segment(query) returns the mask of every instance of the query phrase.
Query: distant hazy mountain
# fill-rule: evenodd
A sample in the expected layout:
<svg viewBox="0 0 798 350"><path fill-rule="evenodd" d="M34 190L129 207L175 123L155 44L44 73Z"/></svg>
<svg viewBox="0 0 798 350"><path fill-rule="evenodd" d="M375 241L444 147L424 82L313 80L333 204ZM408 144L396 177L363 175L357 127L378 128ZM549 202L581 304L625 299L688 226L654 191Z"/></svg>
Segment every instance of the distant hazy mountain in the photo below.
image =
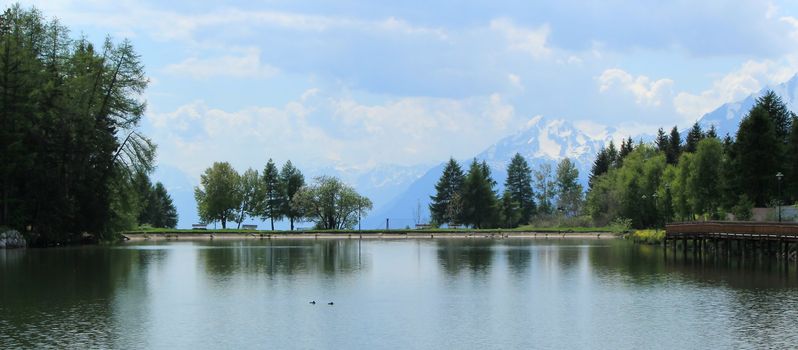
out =
<svg viewBox="0 0 798 350"><path fill-rule="evenodd" d="M525 128L515 134L502 139L474 157L480 161L485 160L491 168L493 177L498 183L497 190L502 192L506 173L506 168L513 156L518 153L525 157L533 169L544 163L551 163L554 171L558 162L567 156L575 162L580 173L580 181L585 185L595 154L609 140L592 138L569 122L561 119L549 120L538 116L530 120ZM420 207L421 221L425 222L429 220L428 206L430 201L429 197L434 193L434 185L442 174L444 165L442 163L430 169L403 192L384 207L373 212L364 222L364 226L369 228L384 227L386 218L390 218L391 227L395 228L415 225ZM458 160L465 172L472 159Z"/></svg>
<svg viewBox="0 0 798 350"><path fill-rule="evenodd" d="M754 105L756 98L760 97L769 89L773 90L787 105L789 109L795 112L798 106L798 74L786 82L776 85L767 87L754 94L751 95L742 100L736 102L726 103L713 111L706 114L699 119L699 123L704 130L708 130L711 125L715 125L718 135L724 137L727 133L733 137L736 133L741 120ZM686 132L686 130L681 131Z"/></svg>

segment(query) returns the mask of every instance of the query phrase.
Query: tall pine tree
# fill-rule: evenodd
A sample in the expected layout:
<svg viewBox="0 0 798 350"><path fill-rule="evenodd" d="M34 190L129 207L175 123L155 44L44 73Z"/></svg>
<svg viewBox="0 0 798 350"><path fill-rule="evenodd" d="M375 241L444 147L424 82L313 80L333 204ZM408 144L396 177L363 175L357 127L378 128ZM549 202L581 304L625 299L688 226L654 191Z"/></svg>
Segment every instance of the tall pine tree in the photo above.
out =
<svg viewBox="0 0 798 350"><path fill-rule="evenodd" d="M464 180L464 176L461 166L451 157L444 169L442 174L435 186L436 194L430 197L431 203L429 206L432 222L437 225L448 224L456 224L460 223L459 216L459 194L462 189Z"/></svg>
<svg viewBox="0 0 798 350"><path fill-rule="evenodd" d="M284 199L283 192L281 187L278 169L272 159L269 159L263 171L261 182L263 197L260 208L261 218L264 220L269 220L271 225L271 230L274 230L274 221L280 219L283 215L283 205Z"/></svg>
<svg viewBox="0 0 798 350"><path fill-rule="evenodd" d="M741 183L745 184L743 190L756 206L763 206L767 205L776 187L776 173L780 170L778 156L780 152L781 143L778 139L775 126L766 109L761 105L756 105L741 122L737 134L735 146L735 152L738 160L737 165L737 170L741 178Z"/></svg>
<svg viewBox="0 0 798 350"><path fill-rule="evenodd" d="M531 170L525 159L518 153L516 153L507 169L507 178L505 182L505 188L510 196L509 200L518 204L521 212L517 215L518 221L512 224L515 226L528 223L535 211L536 207L534 199L534 193L532 187L532 179Z"/></svg>
<svg viewBox="0 0 798 350"><path fill-rule="evenodd" d="M463 223L470 225L477 229L488 228L495 224L498 220L498 210L496 194L494 193L495 182L491 177L491 172L485 161L480 164L475 158L471 164L463 184L462 195L463 217Z"/></svg>

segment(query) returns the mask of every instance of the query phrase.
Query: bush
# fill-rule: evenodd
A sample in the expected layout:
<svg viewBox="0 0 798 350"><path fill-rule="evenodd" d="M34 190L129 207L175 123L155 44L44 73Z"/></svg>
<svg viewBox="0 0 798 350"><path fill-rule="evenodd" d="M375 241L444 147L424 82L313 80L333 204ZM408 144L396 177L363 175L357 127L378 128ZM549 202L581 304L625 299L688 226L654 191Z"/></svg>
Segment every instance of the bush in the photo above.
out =
<svg viewBox="0 0 798 350"><path fill-rule="evenodd" d="M649 244L660 244L664 240L665 234L665 230L652 230L635 230L630 236L632 240L636 243Z"/></svg>
<svg viewBox="0 0 798 350"><path fill-rule="evenodd" d="M754 203L744 194L739 197L739 203L732 208L732 212L736 220L741 221L746 221L750 220L753 216L753 211Z"/></svg>
<svg viewBox="0 0 798 350"><path fill-rule="evenodd" d="M615 219L611 222L609 226L610 230L614 233L625 233L630 231L632 226L632 220L627 218L620 217Z"/></svg>

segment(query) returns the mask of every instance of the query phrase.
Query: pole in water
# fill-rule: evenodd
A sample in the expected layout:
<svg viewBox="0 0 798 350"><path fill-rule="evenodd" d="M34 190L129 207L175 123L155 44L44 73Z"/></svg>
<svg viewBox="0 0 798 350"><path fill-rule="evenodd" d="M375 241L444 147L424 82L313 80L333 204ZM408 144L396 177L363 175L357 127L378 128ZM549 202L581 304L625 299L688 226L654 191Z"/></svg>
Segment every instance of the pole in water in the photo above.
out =
<svg viewBox="0 0 798 350"><path fill-rule="evenodd" d="M386 218L386 231L389 230L389 218Z"/></svg>

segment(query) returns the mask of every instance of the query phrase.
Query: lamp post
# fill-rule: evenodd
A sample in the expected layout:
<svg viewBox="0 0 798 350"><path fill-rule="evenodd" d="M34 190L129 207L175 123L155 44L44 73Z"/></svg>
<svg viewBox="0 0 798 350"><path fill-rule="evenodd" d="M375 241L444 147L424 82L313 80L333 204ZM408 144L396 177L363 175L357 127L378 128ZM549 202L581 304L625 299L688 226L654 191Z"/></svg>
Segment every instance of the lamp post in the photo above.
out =
<svg viewBox="0 0 798 350"><path fill-rule="evenodd" d="M653 200L654 204L654 208L655 228L658 233L659 223L659 215L657 206L658 202L658 195L655 191L652 195Z"/></svg>
<svg viewBox="0 0 798 350"><path fill-rule="evenodd" d="M777 172L776 176L778 180L778 196L777 200L778 210L778 221L781 222L781 196L782 198L781 189L781 182L784 175L780 172Z"/></svg>

